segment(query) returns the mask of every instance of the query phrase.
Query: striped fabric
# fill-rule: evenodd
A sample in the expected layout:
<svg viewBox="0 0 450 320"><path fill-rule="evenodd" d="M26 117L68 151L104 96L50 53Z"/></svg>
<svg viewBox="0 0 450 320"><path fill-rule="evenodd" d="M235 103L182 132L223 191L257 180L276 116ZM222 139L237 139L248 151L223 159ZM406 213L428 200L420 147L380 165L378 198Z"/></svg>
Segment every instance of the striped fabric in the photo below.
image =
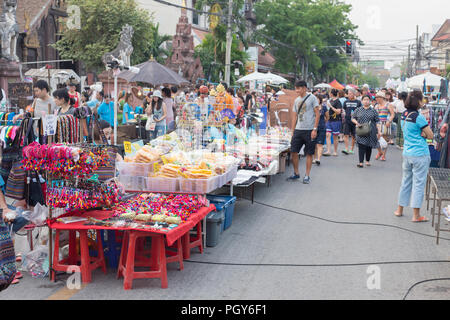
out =
<svg viewBox="0 0 450 320"><path fill-rule="evenodd" d="M16 260L13 243L12 242L8 228L4 223L0 215L0 291L6 289L13 280L16 273L16 267L15 260Z"/></svg>

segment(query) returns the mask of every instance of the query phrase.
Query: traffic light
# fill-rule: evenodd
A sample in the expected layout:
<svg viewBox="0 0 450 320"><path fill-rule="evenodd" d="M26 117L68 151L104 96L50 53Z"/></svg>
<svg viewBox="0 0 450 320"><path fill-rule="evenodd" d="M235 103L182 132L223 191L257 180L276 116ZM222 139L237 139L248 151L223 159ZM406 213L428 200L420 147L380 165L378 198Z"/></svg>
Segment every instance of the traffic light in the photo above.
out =
<svg viewBox="0 0 450 320"><path fill-rule="evenodd" d="M354 51L353 44L353 40L346 40L345 43L345 51L347 55L353 55Z"/></svg>

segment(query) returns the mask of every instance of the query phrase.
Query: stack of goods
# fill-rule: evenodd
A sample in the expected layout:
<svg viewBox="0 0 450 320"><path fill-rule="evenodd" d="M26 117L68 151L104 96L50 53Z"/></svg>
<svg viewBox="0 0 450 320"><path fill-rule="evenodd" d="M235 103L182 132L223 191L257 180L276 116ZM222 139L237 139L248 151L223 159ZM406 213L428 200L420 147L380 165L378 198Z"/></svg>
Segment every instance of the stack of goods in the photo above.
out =
<svg viewBox="0 0 450 320"><path fill-rule="evenodd" d="M152 163L160 160L161 154L161 152L157 149L147 145L137 151L136 155L129 157L126 156L124 159L125 162L138 163Z"/></svg>
<svg viewBox="0 0 450 320"><path fill-rule="evenodd" d="M164 195L151 193L149 194L141 194L131 199L117 205L114 209L114 216L126 219L130 219L138 221L146 221L165 222L171 224L180 224L186 222L190 215L197 212L204 206L205 202L201 197L193 195Z"/></svg>
<svg viewBox="0 0 450 320"><path fill-rule="evenodd" d="M46 171L51 174L62 177L70 178L74 176L81 178L89 177L98 169L107 165L109 161L109 156L106 148L87 146L73 147L60 144L50 145L41 145L37 142L33 142L22 150L23 158L22 163L26 171Z"/></svg>

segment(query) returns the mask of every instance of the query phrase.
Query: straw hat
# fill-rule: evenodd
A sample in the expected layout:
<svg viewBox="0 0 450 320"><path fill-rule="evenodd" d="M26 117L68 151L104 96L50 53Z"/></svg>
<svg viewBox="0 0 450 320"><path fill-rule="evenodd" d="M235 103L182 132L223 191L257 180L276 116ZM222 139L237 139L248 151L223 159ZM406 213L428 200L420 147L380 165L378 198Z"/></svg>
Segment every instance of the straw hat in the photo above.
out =
<svg viewBox="0 0 450 320"><path fill-rule="evenodd" d="M380 97L384 99L386 99L386 94L382 91L378 91L376 95L376 97Z"/></svg>

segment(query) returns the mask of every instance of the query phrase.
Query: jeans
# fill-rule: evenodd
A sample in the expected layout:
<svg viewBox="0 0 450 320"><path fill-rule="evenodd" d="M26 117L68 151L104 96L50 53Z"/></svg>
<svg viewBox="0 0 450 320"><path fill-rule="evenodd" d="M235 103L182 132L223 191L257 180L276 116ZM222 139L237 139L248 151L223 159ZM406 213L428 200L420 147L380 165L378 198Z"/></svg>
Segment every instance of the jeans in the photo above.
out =
<svg viewBox="0 0 450 320"><path fill-rule="evenodd" d="M399 194L399 205L403 207L421 208L423 200L426 181L431 159L429 155L417 157L403 156L403 176L402 183Z"/></svg>

